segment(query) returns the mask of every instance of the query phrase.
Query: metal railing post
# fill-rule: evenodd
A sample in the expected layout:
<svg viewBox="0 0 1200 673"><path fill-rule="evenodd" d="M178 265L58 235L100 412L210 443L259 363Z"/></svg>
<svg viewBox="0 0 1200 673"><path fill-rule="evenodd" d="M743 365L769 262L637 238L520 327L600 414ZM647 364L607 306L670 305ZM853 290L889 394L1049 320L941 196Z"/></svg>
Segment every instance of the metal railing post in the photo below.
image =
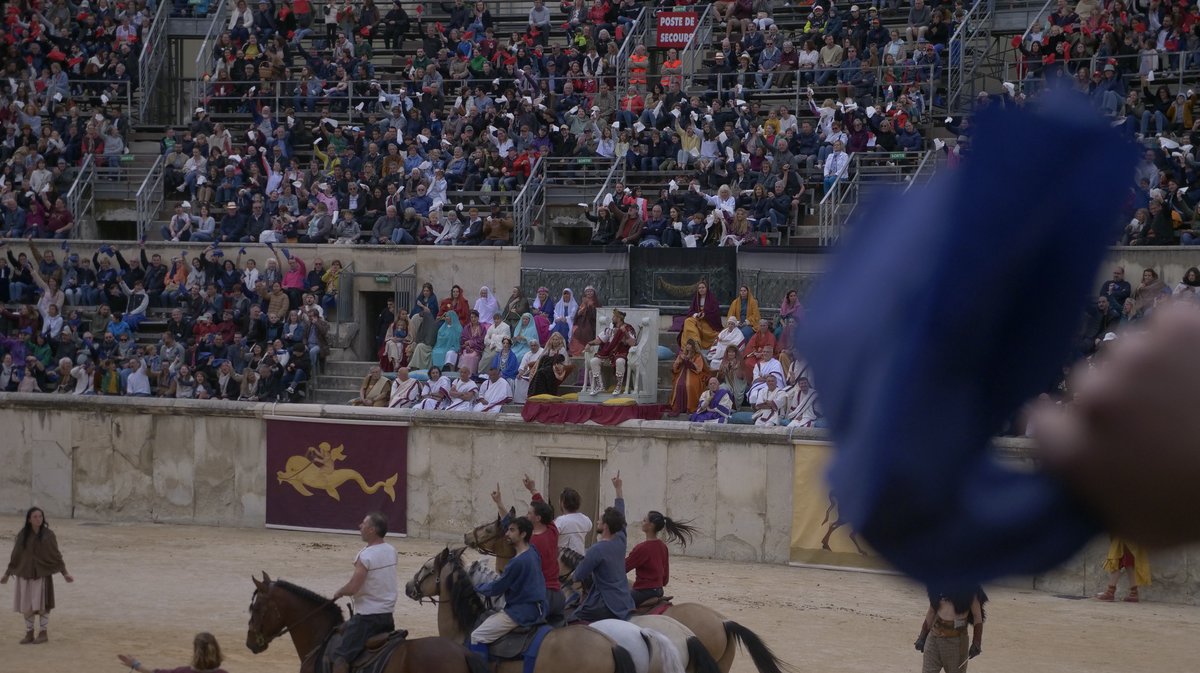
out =
<svg viewBox="0 0 1200 673"><path fill-rule="evenodd" d="M143 33L143 44L138 63L138 81L141 92L141 97L136 108L132 106L132 92L130 94L126 109L132 114L136 114L136 119L141 122L147 121L147 114L161 68L165 60L166 39L165 34L168 18L167 6L173 4L165 1L160 3L151 24L151 28Z"/></svg>
<svg viewBox="0 0 1200 673"><path fill-rule="evenodd" d="M137 216L138 238L143 239L149 235L148 229L158 214L164 200L163 189L163 183L165 176L165 157L160 154L157 158L140 185L135 197Z"/></svg>

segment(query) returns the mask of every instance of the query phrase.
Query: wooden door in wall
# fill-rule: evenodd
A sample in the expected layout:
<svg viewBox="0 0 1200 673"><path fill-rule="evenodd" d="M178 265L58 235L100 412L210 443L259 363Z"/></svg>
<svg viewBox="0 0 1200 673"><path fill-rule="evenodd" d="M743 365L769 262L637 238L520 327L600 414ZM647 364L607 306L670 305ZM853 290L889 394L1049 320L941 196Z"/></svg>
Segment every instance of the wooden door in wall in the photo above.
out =
<svg viewBox="0 0 1200 673"><path fill-rule="evenodd" d="M549 459L549 479L545 497L555 506L555 516L563 514L559 502L559 496L565 487L573 488L580 493L581 499L580 512L588 516L594 523L603 509L612 503L600 503L600 490L602 461L554 457ZM586 545L590 546L594 540L595 530L594 525L586 537Z"/></svg>

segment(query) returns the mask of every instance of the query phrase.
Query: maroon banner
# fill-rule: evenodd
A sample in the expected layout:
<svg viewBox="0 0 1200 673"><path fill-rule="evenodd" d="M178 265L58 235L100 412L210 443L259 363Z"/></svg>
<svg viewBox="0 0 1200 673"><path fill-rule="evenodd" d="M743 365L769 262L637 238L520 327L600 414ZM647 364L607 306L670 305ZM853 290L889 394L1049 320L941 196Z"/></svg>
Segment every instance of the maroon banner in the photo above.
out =
<svg viewBox="0 0 1200 673"><path fill-rule="evenodd" d="M266 526L332 531L356 531L364 516L371 511L379 511L388 516L390 533L406 533L407 427L267 419L267 463Z"/></svg>
<svg viewBox="0 0 1200 673"><path fill-rule="evenodd" d="M674 48L681 49L685 47L696 29L699 15L695 12L683 11L667 11L657 13L656 45L660 48Z"/></svg>

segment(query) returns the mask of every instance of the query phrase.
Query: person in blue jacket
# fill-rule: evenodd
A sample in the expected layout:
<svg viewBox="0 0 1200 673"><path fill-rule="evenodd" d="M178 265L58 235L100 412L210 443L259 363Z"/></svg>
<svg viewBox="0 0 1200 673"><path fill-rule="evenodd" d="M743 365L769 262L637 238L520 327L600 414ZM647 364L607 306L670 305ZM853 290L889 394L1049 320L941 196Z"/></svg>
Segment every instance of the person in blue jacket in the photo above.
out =
<svg viewBox="0 0 1200 673"><path fill-rule="evenodd" d="M597 525L600 540L587 549L583 559L572 573L571 582L581 582L591 578L592 587L570 621L592 622L607 619L626 619L634 609L625 570L625 558L627 547L626 521L621 479L619 472L612 480L616 493L614 506L606 509Z"/></svg>
<svg viewBox="0 0 1200 673"><path fill-rule="evenodd" d="M526 517L518 517L509 523L505 534L516 550L516 556L508 563L500 577L494 581L481 584L475 589L482 596L504 596L505 604L503 610L488 617L471 632L469 649L478 653L487 661L487 646L519 626L532 626L544 621L548 608L544 578L539 553L529 543L533 530L532 522Z"/></svg>

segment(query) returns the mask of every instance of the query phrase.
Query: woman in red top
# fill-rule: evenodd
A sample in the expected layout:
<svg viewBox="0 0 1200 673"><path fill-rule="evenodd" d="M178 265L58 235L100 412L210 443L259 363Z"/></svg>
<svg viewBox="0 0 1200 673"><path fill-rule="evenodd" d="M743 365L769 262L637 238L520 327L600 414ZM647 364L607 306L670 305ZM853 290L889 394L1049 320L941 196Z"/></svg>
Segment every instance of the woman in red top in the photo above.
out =
<svg viewBox="0 0 1200 673"><path fill-rule="evenodd" d="M195 636L193 646L194 651L191 665L172 669L156 669L145 665L131 655L119 654L118 659L133 671L144 673L206 673L225 673L220 667L223 658L220 648L214 636L206 632L201 632Z"/></svg>
<svg viewBox="0 0 1200 673"><path fill-rule="evenodd" d="M440 318L448 311L453 311L459 316L460 324L465 325L470 322L469 314L470 307L463 296L461 287L457 285L453 285L449 297L441 301L439 308L438 317Z"/></svg>
<svg viewBox="0 0 1200 673"><path fill-rule="evenodd" d="M664 532L667 539L678 543L683 548L692 541L696 530L686 522L677 522L652 509L643 519L641 528L647 539L636 545L626 557L625 566L626 572L635 571L635 580L631 592L635 605L640 605L648 599L664 596L664 588L669 582L669 551L665 542L659 538L659 533Z"/></svg>

